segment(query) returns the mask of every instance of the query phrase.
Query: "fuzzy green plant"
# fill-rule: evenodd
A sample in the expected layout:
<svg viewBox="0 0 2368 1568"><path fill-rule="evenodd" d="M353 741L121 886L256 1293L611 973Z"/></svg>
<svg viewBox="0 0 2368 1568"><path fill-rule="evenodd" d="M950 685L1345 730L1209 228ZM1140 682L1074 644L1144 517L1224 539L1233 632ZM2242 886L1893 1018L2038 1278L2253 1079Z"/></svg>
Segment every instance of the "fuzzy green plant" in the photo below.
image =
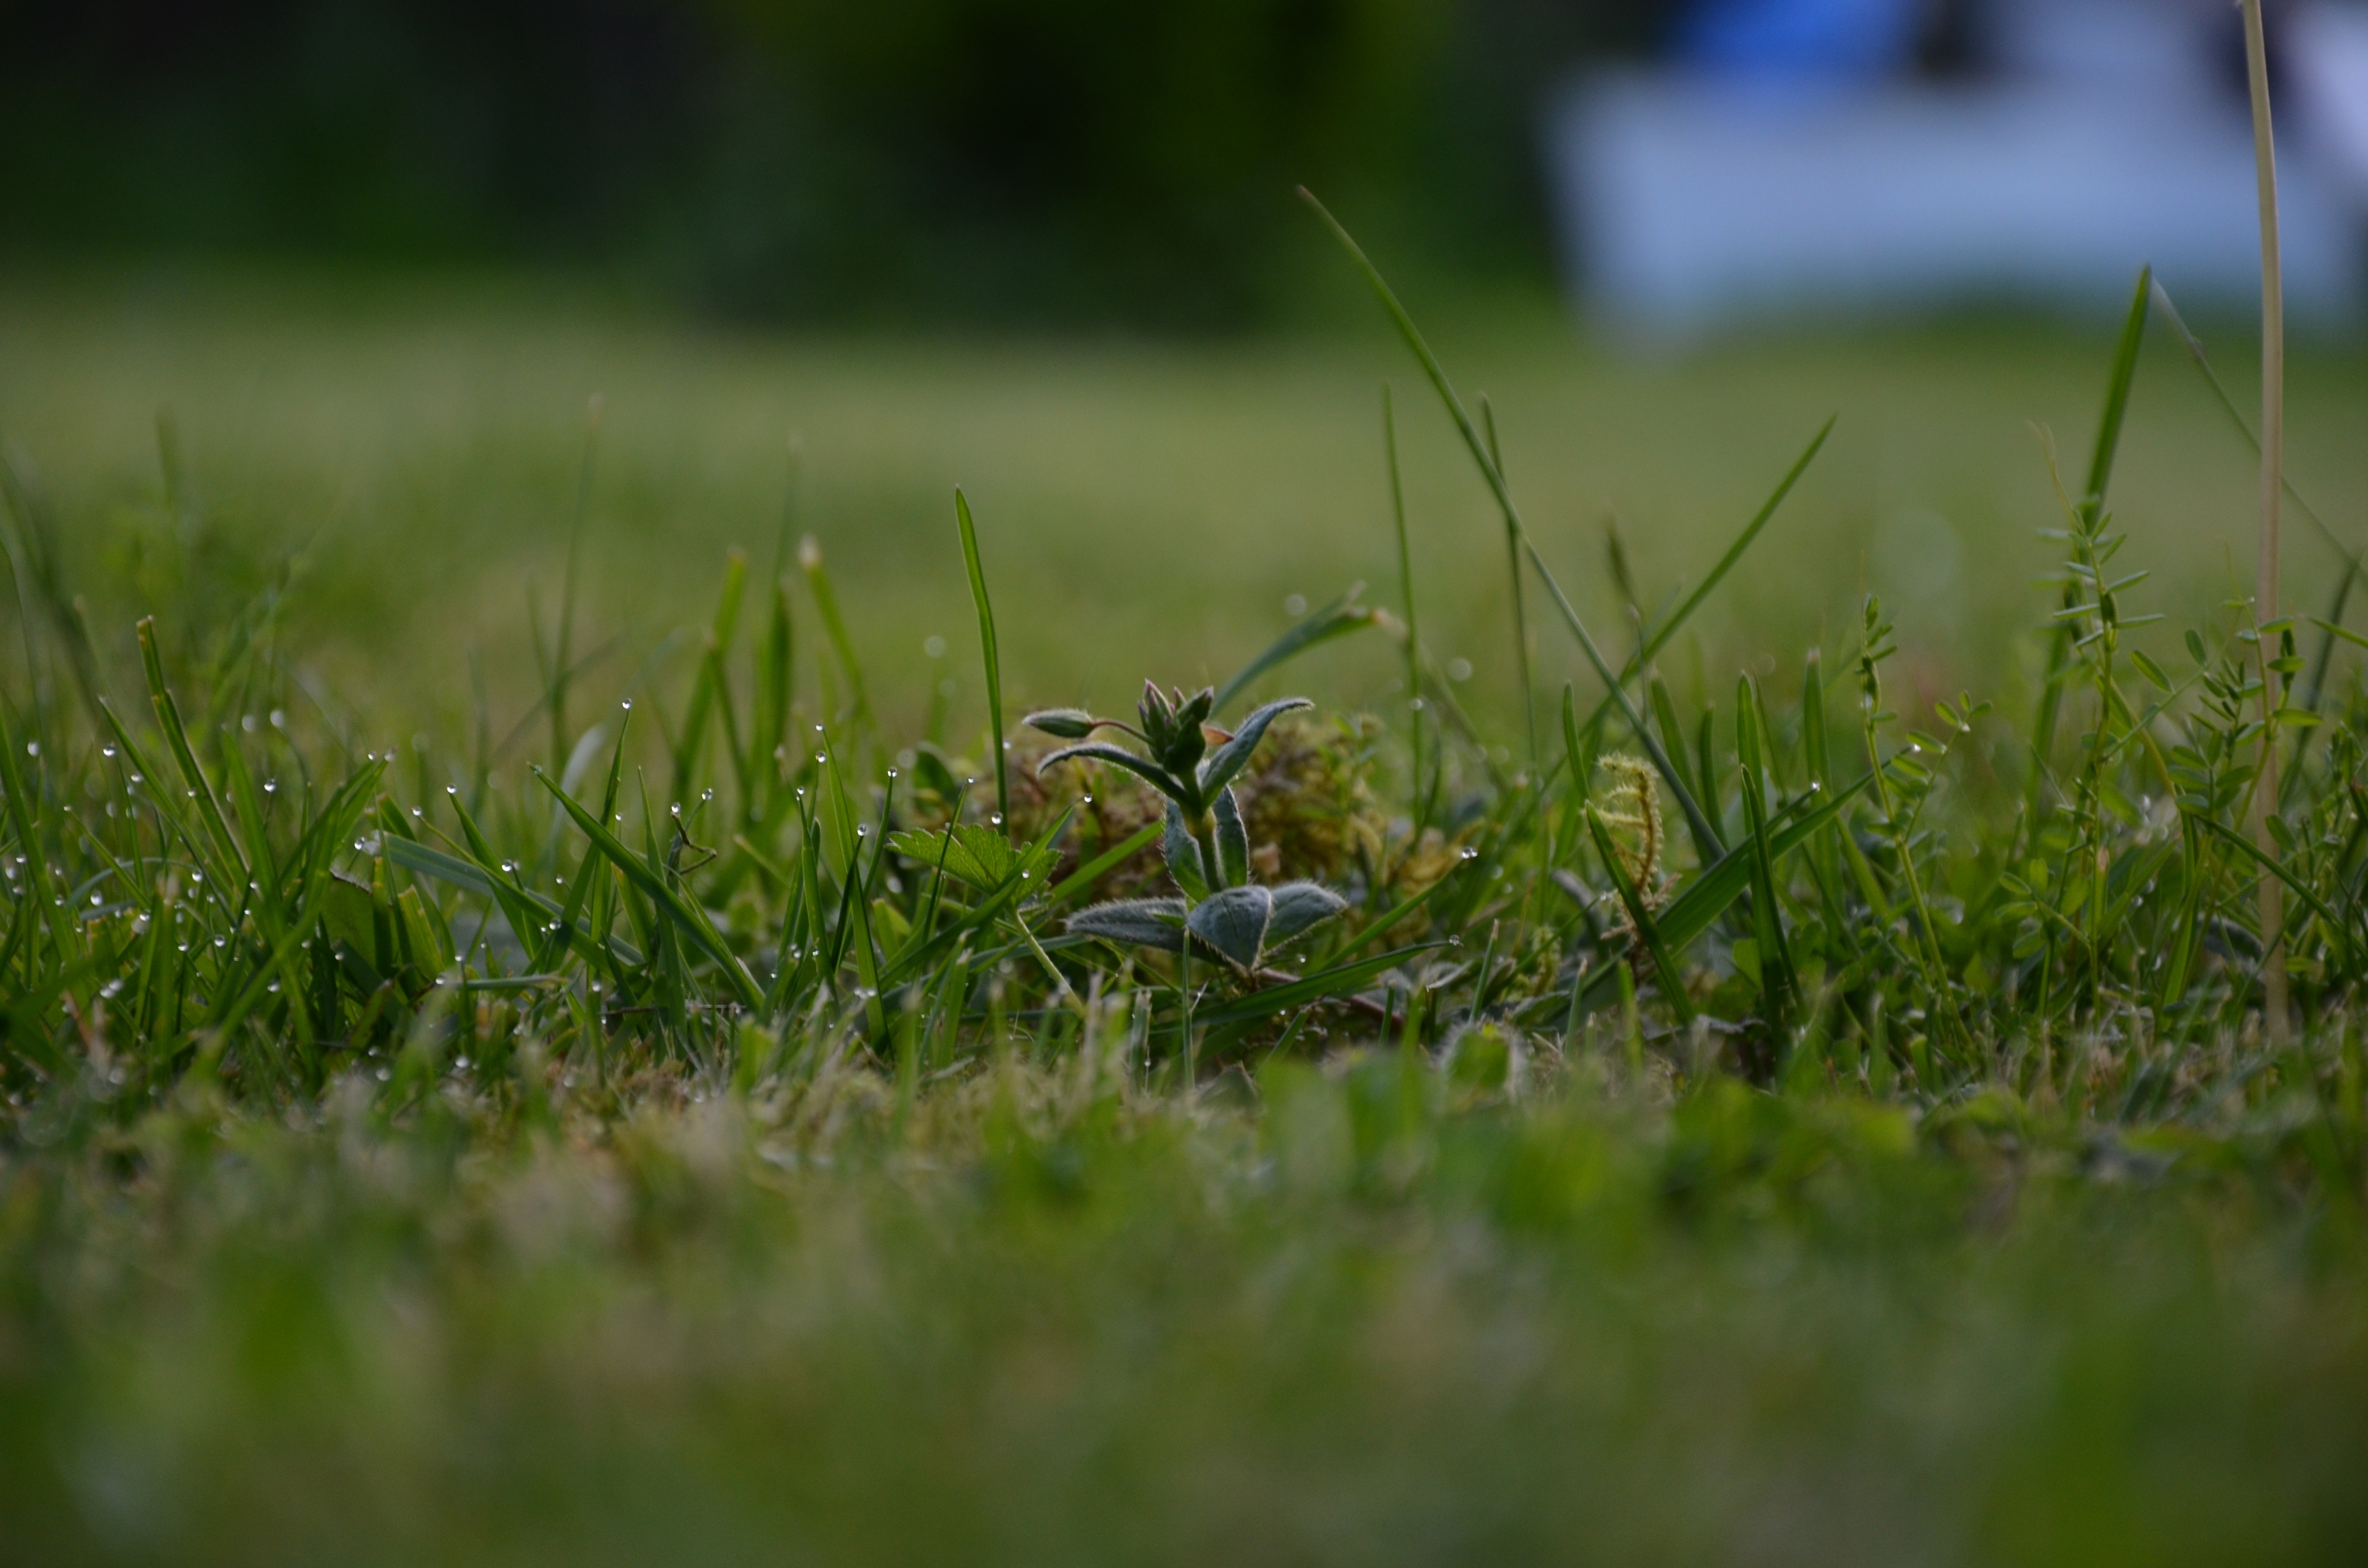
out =
<svg viewBox="0 0 2368 1568"><path fill-rule="evenodd" d="M1231 733L1208 722L1218 694L1210 687L1190 697L1147 681L1138 705L1139 726L1071 708L1031 713L1025 722L1042 733L1075 742L1042 757L1038 770L1068 763L1100 762L1137 775L1166 798L1162 841L1166 864L1183 896L1115 901L1091 906L1067 918L1071 934L1186 954L1195 942L1245 977L1258 974L1269 949L1292 939L1346 909L1346 900L1316 881L1294 881L1269 887L1253 881L1250 848L1233 780L1243 772L1272 722L1282 714L1315 706L1305 698L1277 699L1256 709ZM1142 743L1141 754L1092 737L1101 730L1119 730Z"/></svg>

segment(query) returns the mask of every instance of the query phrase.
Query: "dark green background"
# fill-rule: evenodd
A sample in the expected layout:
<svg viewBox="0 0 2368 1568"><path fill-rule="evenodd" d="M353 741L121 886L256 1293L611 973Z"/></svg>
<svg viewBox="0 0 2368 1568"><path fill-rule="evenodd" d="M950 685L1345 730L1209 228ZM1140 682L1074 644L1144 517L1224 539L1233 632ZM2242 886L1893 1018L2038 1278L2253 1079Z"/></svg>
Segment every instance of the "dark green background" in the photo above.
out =
<svg viewBox="0 0 2368 1568"><path fill-rule="evenodd" d="M1666 0L1192 0L1117 6L1101 0L108 0L72 6L5 0L0 17L0 263L165 256L298 258L380 267L525 262L606 269L661 296L734 316L836 322L1205 327L1268 323L1298 312L1305 293L1278 234L1296 233L1292 187L1315 185L1409 260L1478 280L1543 278L1547 262L1533 141L1541 97L1556 74L1596 54L1644 47L1665 23Z"/></svg>

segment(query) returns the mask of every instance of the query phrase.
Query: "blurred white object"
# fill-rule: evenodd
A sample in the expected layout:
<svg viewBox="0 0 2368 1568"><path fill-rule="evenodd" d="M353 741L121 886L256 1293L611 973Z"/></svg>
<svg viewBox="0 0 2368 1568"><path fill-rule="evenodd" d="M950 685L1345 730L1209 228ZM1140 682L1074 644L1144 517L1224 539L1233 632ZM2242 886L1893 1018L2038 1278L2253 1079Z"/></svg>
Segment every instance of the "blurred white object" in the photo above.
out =
<svg viewBox="0 0 2368 1568"><path fill-rule="evenodd" d="M1917 84L1791 95L1743 92L1718 75L1613 74L1580 83L1554 110L1548 136L1566 252L1589 308L1615 328L1650 335L1693 333L1736 318L1802 311L1858 313L2014 299L2111 311L2125 301L2138 267L2149 261L2182 304L2237 304L2259 298L2259 245L2253 159L2243 104L2214 82L2206 35L2179 0L2013 0L2001 76L1957 87ZM2335 321L2351 314L2362 259L2362 211L2291 128L2280 144L2283 237L2289 309L2299 321ZM2357 85L2334 94L2356 116L2368 111ZM2357 46L2359 12L2338 18Z"/></svg>
<svg viewBox="0 0 2368 1568"><path fill-rule="evenodd" d="M2368 209L2368 6L2323 4L2302 7L2287 23L2283 65L2293 86L2296 123L2305 138L2362 209Z"/></svg>

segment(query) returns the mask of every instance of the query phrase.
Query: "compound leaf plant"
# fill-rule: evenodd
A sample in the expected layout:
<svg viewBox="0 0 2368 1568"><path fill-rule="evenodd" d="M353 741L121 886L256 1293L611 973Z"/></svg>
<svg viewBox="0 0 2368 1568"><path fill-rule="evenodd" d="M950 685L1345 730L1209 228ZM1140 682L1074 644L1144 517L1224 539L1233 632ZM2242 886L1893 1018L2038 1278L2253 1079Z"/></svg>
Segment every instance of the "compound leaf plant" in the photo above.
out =
<svg viewBox="0 0 2368 1568"><path fill-rule="evenodd" d="M1246 977L1257 975L1269 949L1346 909L1346 900L1318 883L1303 880L1268 888L1251 881L1247 837L1232 781L1240 775L1275 718L1314 705L1304 698L1278 699L1253 710L1230 733L1210 722L1216 693L1208 687L1190 698L1147 682L1138 706L1139 726L1073 708L1030 713L1025 722L1041 732L1073 743L1042 757L1038 770L1074 761L1103 762L1138 775L1167 799L1163 846L1166 863L1183 896L1121 900L1087 907L1065 922L1070 933L1185 954L1188 939ZM1142 754L1092 737L1105 730L1121 732L1142 743Z"/></svg>

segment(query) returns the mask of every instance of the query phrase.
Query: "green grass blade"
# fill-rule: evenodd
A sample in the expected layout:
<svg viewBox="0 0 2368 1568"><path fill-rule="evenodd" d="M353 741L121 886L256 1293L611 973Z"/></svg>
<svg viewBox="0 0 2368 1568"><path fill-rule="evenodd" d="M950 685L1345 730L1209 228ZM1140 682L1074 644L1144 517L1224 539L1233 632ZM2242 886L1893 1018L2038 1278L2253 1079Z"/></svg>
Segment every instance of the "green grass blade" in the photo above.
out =
<svg viewBox="0 0 2368 1568"><path fill-rule="evenodd" d="M602 424L603 398L596 392L587 402L586 442L579 474L564 580L563 596L554 655L550 669L546 699L552 727L552 750L551 767L563 769L571 745L567 732L566 708L571 675L571 655L575 612L577 599L581 548L588 514Z"/></svg>
<svg viewBox="0 0 2368 1568"><path fill-rule="evenodd" d="M1335 601L1302 618L1238 672L1218 692L1212 708L1212 716L1223 713L1232 700L1258 678L1315 647L1373 625L1377 612L1354 601L1363 587L1358 584Z"/></svg>
<svg viewBox="0 0 2368 1568"><path fill-rule="evenodd" d="M248 880L247 858L230 829L214 790L192 749L177 707L166 685L155 635L153 616L138 622L138 639L153 705L189 797L196 801L199 818L222 862L221 875L234 866L239 886Z"/></svg>
<svg viewBox="0 0 2368 1568"><path fill-rule="evenodd" d="M762 1005L763 993L696 903L672 888L657 864L634 855L583 807L538 767L533 775L624 877L717 966L735 1000L753 1012Z"/></svg>
<svg viewBox="0 0 2368 1568"><path fill-rule="evenodd" d="M799 561L830 642L848 683L856 723L863 733L876 734L876 723L862 671L825 568L819 541L810 535L801 543Z"/></svg>
<svg viewBox="0 0 2368 1568"><path fill-rule="evenodd" d="M1506 531L1513 632L1516 649L1516 663L1527 738L1532 767L1543 766L1535 708L1531 653L1527 625L1520 529L1508 517ZM1499 476L1505 472L1493 405L1484 392L1476 395L1489 459Z"/></svg>
<svg viewBox="0 0 2368 1568"><path fill-rule="evenodd" d="M973 517L964 493L957 486L955 495L957 525L968 578L979 624L982 658L987 693L996 791L996 816L1008 836L1011 827L998 644L990 598L984 575Z"/></svg>
<svg viewBox="0 0 2368 1568"><path fill-rule="evenodd" d="M1738 749L1745 824L1749 836L1753 893L1752 917L1769 1022L1781 1035L1789 1023L1797 993L1788 945L1782 927L1766 816L1763 731L1757 692L1748 675L1739 678L1737 695Z"/></svg>
<svg viewBox="0 0 2368 1568"><path fill-rule="evenodd" d="M1622 676L1631 676L1666 648L1699 608L1721 584L1773 517L1821 450L1834 428L1839 415L1832 415L1825 422L1765 502L1702 580L1673 611L1652 629Z"/></svg>
<svg viewBox="0 0 2368 1568"><path fill-rule="evenodd" d="M2153 285L2151 266L2141 267L2116 349L2082 499L2100 509L2108 491L2142 345Z"/></svg>
<svg viewBox="0 0 2368 1568"><path fill-rule="evenodd" d="M1548 591L1561 617L1658 771L1667 781L1697 835L1716 842L1718 836L1609 665L1588 629L1531 541L1500 472L1432 350L1393 290L1351 235L1304 187L1299 193L1335 236L1371 287L1432 384L1497 501L1509 530Z"/></svg>
<svg viewBox="0 0 2368 1568"><path fill-rule="evenodd" d="M1631 879L1600 812L1590 806L1586 812L1586 821L1601 860L1629 914L1637 938L1652 957L1662 980L1663 994L1681 1022L1691 1023L1693 1010L1685 991L1682 971L1648 904Z"/></svg>
<svg viewBox="0 0 2368 1568"><path fill-rule="evenodd" d="M692 797L708 725L716 705L724 707L726 726L733 724L724 663L734 637L746 578L746 552L735 549L727 557L724 586L707 633L690 701L673 750L673 798L687 801ZM735 749L732 763L746 795L747 765Z"/></svg>
<svg viewBox="0 0 2368 1568"><path fill-rule="evenodd" d="M1423 825L1425 799L1422 744L1422 681L1419 626L1391 387L1384 383L1382 392L1383 434L1405 629L1406 683L1409 707L1409 762L1416 835L1418 839Z"/></svg>
<svg viewBox="0 0 2368 1568"><path fill-rule="evenodd" d="M1103 876L1128 858L1157 842L1163 831L1162 822L1154 822L1080 867L1051 890L1045 907L1051 910L1072 902L1087 891Z"/></svg>
<svg viewBox="0 0 2368 1568"><path fill-rule="evenodd" d="M2192 816L2220 839L2231 845L2288 888L2311 909L2347 949L2351 945L2351 932L2345 923L2309 886L2244 835L2208 817ZM2264 948L2273 951L2283 950L2283 943L2272 941L2272 933L2263 932Z"/></svg>
<svg viewBox="0 0 2368 1568"><path fill-rule="evenodd" d="M1356 991L1379 975L1417 955L1441 948L1444 943L1425 942L1396 949L1384 953L1332 967L1320 972L1255 992L1225 1003L1195 1009L1194 1027L1212 1029L1260 1019L1292 1007Z"/></svg>

